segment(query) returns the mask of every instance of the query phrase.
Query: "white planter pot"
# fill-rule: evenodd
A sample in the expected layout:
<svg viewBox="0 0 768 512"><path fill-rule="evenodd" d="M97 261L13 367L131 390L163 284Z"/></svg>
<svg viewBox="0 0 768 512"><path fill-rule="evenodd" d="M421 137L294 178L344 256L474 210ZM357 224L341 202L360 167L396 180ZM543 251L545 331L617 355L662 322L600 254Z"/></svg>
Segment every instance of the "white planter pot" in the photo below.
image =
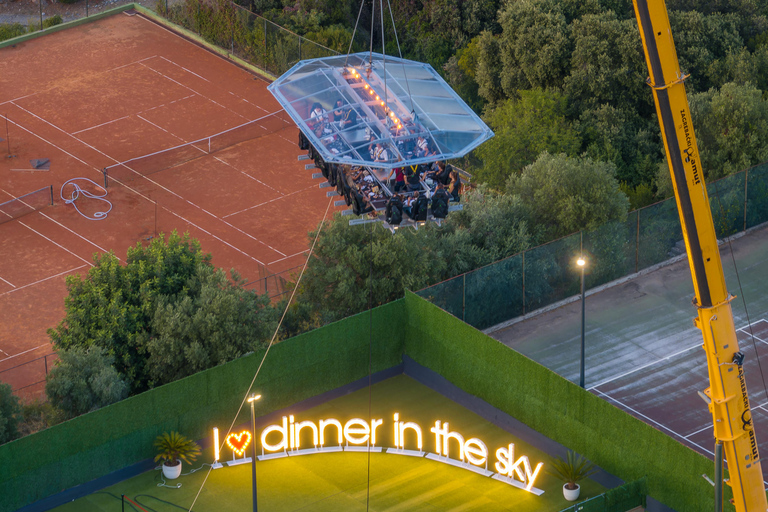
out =
<svg viewBox="0 0 768 512"><path fill-rule="evenodd" d="M182 462L177 459L176 462L177 464L174 466L170 466L163 462L162 468L163 474L166 479L171 480L178 478L180 476L182 467Z"/></svg>
<svg viewBox="0 0 768 512"><path fill-rule="evenodd" d="M575 489L569 489L565 486L568 484L564 484L563 488L563 492L564 498L568 501L573 501L577 500L580 494L580 487L577 483Z"/></svg>

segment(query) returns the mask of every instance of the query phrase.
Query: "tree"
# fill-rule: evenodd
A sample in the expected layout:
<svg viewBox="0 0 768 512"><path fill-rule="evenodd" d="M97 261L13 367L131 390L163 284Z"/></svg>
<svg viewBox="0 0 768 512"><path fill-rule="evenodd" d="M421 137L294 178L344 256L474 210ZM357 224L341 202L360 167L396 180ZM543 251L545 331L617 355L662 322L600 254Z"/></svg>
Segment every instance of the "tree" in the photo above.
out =
<svg viewBox="0 0 768 512"><path fill-rule="evenodd" d="M270 306L269 298L265 295L259 296L243 288L245 281L235 273L230 281L222 270L217 270L210 266L200 266L188 294L178 298L163 296L159 297L152 323L152 336L147 344L147 370L153 386L164 384L226 362L263 347L272 334L277 323L278 311Z"/></svg>
<svg viewBox="0 0 768 512"><path fill-rule="evenodd" d="M146 247L139 245L129 248L125 266L112 253L96 257L94 266L85 277L75 276L67 279L69 294L65 300L66 316L59 326L48 331L54 345L59 350L67 351L77 347L99 346L114 359L114 366L118 373L127 378L132 394L240 356L256 348L269 337L274 326L274 313L268 299L243 289L244 281L234 273L229 282L222 271L216 271L210 263L211 256L202 252L199 242L188 235L180 236L174 231L166 241L163 235L155 239Z"/></svg>
<svg viewBox="0 0 768 512"><path fill-rule="evenodd" d="M525 166L533 163L542 151L574 155L579 151L580 142L575 131L565 117L566 101L564 96L554 91L530 90L532 91L520 91L520 100L508 100L486 113L485 119L495 132L495 137L478 148L475 153L482 161L482 167L475 171L477 179L496 189L502 190L510 175L519 173Z"/></svg>
<svg viewBox="0 0 768 512"><path fill-rule="evenodd" d="M587 157L569 157L564 154L554 155L544 152L534 163L526 167L520 175L512 175L507 184L507 193L519 197L526 212L526 217L533 231L542 233L547 240L557 238L582 230L593 229L610 220L625 220L629 203L615 178L615 166L609 163L595 161Z"/></svg>
<svg viewBox="0 0 768 512"><path fill-rule="evenodd" d="M128 395L129 386L126 381L114 368L114 357L108 354L102 347L96 346L85 347L78 346L65 350L58 350L59 360L47 377L46 393L52 405L62 411L66 418L71 418L97 409L123 399Z"/></svg>
<svg viewBox="0 0 768 512"><path fill-rule="evenodd" d="M570 70L569 61L572 49L572 42L569 36L568 25L569 21L564 11L565 7L561 2L553 0L522 0L508 3L499 11L499 22L502 28L501 47L502 66L501 71L501 85L507 97L512 97L521 89L560 87L564 78Z"/></svg>
<svg viewBox="0 0 768 512"><path fill-rule="evenodd" d="M569 99L570 110L577 117L583 110L598 108L606 103L615 108L638 113L644 116L649 116L653 110L652 100L644 80L648 75L643 55L641 41L635 19L619 20L613 12L605 13L584 15L570 24L570 36L573 42L573 51L570 57L570 71L563 81L563 89Z"/></svg>
<svg viewBox="0 0 768 512"><path fill-rule="evenodd" d="M17 426L22 409L18 398L12 392L11 385L4 383L0 383L0 444L6 443L18 437L18 431Z"/></svg>
<svg viewBox="0 0 768 512"><path fill-rule="evenodd" d="M740 85L728 82L720 90L712 89L703 93L689 95L691 114L701 157L701 164L707 179L711 181L730 174L741 171L751 166L768 160L768 102L763 96L763 92L750 84Z"/></svg>

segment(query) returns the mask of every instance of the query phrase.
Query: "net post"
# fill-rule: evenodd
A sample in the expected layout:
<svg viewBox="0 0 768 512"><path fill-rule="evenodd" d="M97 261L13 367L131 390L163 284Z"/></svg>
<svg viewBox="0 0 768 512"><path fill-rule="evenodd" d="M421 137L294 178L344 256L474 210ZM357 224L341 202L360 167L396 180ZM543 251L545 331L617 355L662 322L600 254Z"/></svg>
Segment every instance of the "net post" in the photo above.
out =
<svg viewBox="0 0 768 512"><path fill-rule="evenodd" d="M50 194L50 204L52 207L54 203L53 200L53 189L52 185L49 186Z"/></svg>
<svg viewBox="0 0 768 512"><path fill-rule="evenodd" d="M104 183L104 187L105 189L108 188L108 171L106 167L102 169Z"/></svg>

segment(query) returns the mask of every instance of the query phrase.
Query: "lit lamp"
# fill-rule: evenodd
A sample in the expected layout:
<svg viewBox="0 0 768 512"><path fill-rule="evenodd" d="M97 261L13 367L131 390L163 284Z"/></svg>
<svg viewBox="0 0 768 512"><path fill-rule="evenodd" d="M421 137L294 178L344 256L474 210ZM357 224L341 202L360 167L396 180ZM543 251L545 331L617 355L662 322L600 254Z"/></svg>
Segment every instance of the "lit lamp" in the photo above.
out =
<svg viewBox="0 0 768 512"><path fill-rule="evenodd" d="M585 388L585 296L584 273L586 262L585 258L582 256L578 258L576 263L581 269L581 304L582 308L581 315L581 339L580 362L580 378L579 383L580 387Z"/></svg>
<svg viewBox="0 0 768 512"><path fill-rule="evenodd" d="M253 434L252 451L252 493L253 511L257 512L257 492L256 469L256 434L256 430L254 406L254 402L260 399L261 395L252 394L247 400L250 404Z"/></svg>

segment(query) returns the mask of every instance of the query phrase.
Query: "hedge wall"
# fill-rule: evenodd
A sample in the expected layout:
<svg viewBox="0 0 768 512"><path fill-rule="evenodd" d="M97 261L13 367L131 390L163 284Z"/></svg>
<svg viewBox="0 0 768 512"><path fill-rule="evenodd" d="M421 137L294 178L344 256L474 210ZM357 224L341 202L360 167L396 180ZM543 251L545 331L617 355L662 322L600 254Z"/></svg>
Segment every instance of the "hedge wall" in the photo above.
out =
<svg viewBox="0 0 768 512"><path fill-rule="evenodd" d="M441 310L436 306L412 293L408 293L405 302L409 318L409 327L405 333L405 352L418 363L435 371L465 391L478 397L563 445L584 455L610 473L629 482L646 476L651 496L676 510L710 512L714 501L714 489L702 478L702 474L712 475L714 467L712 461L576 385ZM734 510L727 502L724 510Z"/></svg>
<svg viewBox="0 0 768 512"><path fill-rule="evenodd" d="M259 352L149 391L37 433L0 446L0 512L8 512L154 456L153 439L163 431L177 430L194 439L205 437L213 425L229 425L264 354ZM262 415L337 388L368 375L369 314L361 314L296 337L273 346L254 388L263 394L259 407ZM400 300L373 310L373 372L380 371L402 363L404 303ZM249 408L244 408L237 422L249 421Z"/></svg>

